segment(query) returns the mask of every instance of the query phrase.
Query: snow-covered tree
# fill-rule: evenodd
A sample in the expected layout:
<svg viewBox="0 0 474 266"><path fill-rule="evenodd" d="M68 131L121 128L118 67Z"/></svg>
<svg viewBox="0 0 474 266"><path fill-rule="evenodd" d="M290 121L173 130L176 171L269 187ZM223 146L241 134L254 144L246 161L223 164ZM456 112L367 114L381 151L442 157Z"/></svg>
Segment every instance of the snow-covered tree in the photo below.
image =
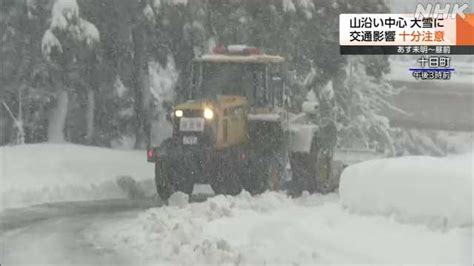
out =
<svg viewBox="0 0 474 266"><path fill-rule="evenodd" d="M390 101L391 97L399 93L399 89L395 88L381 77L378 78L369 74L365 63L366 57L355 56L350 59L344 74L345 78L344 83L341 84L339 96L339 104L337 107L338 125L338 129L340 137L339 145L346 148L376 149L390 154L394 154L394 142L388 118L382 114L388 110L396 112L404 112L392 105Z"/></svg>
<svg viewBox="0 0 474 266"><path fill-rule="evenodd" d="M42 34L41 21L47 16L36 1L10 1L2 0L0 4L1 8L0 13L0 60L2 64L0 75L0 112L4 114L1 129L3 138L0 138L0 144L7 143L17 143L41 141L41 133L40 110L32 110L45 103L45 96L49 91L44 88L39 88L37 77L44 65L38 43Z"/></svg>
<svg viewBox="0 0 474 266"><path fill-rule="evenodd" d="M48 140L52 142L61 142L65 141L64 135L63 131L65 127L69 104L68 97L68 93L73 87L75 82L72 78L73 74L76 70L78 60L83 60L88 57L94 47L100 40L100 36L99 32L95 26L87 20L80 17L79 7L76 0L56 0L53 5L51 13L51 22L49 28L44 33L41 44L43 54L52 66L52 71L57 72L58 77L56 87L56 107L52 109L49 117L48 136ZM88 134L91 134L92 129L93 111L94 105L92 92L89 98L88 119L89 127Z"/></svg>
<svg viewBox="0 0 474 266"><path fill-rule="evenodd" d="M161 66L158 62L154 62L149 65L150 79L150 89L153 96L153 115L152 130L150 138L150 144L155 146L160 144L162 141L171 136L172 130L171 124L166 120L167 115L170 110L168 105L172 103L174 99L174 90L178 77L178 73L175 67L173 58L170 56L167 61L166 67Z"/></svg>
<svg viewBox="0 0 474 266"><path fill-rule="evenodd" d="M45 57L49 60L51 60L51 55L55 49L58 54L63 54L64 52L63 46L58 38L58 35L63 43L68 42L75 42L67 45L85 45L91 48L100 41L100 35L98 29L86 19L80 17L79 8L76 0L56 0L52 8L51 15L51 21L49 29L46 30L43 36L42 43L42 50ZM71 57L77 57L76 53L68 56Z"/></svg>
<svg viewBox="0 0 474 266"><path fill-rule="evenodd" d="M373 138L383 143L383 131L367 134L376 125L387 125L382 117L367 114L378 114L376 101L361 96L371 94L371 89L385 86L381 78L389 65L384 57L369 57L350 63L349 57L340 56L338 46L338 14L345 12L385 12L386 8L381 0L342 0L334 1L312 0L234 0L230 1L212 0L108 0L94 1L72 0L27 0L23 1L2 0L0 21L2 68L0 97L18 118L19 98L23 99L23 121L26 141L43 141L48 138L53 141L68 141L110 146L110 140L124 138L135 139L135 147L142 147L147 143L154 120L165 112L163 103L171 99L168 93L155 93L165 87L169 93L185 87L191 60L218 44L246 44L261 47L265 52L284 55L292 77L293 108L297 111L309 90L322 99L328 99L326 121L336 121L341 144L346 144L344 140L357 136L368 141L364 145L374 146ZM14 122L2 104L1 109L6 115L4 120L10 128L6 142L15 142L16 136ZM347 65L352 63L352 73L361 72L366 78L358 80L356 74L350 76ZM366 136L346 133L366 130ZM371 122L351 125L360 118ZM165 73L173 78L161 79Z"/></svg>

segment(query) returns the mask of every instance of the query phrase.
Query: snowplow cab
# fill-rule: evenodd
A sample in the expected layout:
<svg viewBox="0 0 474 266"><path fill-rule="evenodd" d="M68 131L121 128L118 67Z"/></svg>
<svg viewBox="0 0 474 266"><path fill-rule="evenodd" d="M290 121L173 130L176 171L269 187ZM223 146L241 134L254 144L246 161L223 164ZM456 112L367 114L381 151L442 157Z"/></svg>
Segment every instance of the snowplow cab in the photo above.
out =
<svg viewBox="0 0 474 266"><path fill-rule="evenodd" d="M206 145L212 145L215 149L220 150L246 143L248 139L248 118L253 114L270 114L283 107L283 87L281 83L281 78L279 65L285 61L279 56L262 54L259 49L240 45L232 45L227 47L219 46L214 49L214 54L204 55L194 59L192 64L189 83L182 95L183 103L176 105L173 118L180 121L173 121L175 137L180 138L179 132L186 129L189 114L201 113L204 118L205 126L211 127ZM280 78L280 84L272 82L272 78ZM180 116L183 112L183 117L177 117L176 114ZM192 144L194 140L190 140Z"/></svg>
<svg viewBox="0 0 474 266"><path fill-rule="evenodd" d="M177 92L177 102L170 118L173 128L172 137L164 142L161 146L149 152L149 159L157 164L155 176L158 192L163 200L168 198L171 193L178 190L190 194L194 183L210 183L216 194L238 194L243 188L255 193L269 189L269 173L276 180L280 174L283 164L272 161L271 166L265 161L264 166L258 164L262 157L260 150L279 150L284 141L281 115L285 109L285 91L282 76L282 65L284 58L280 56L263 54L258 48L239 45L217 46L212 54L204 55L194 59L188 74L188 86ZM259 177L253 169L264 169L257 181L249 180L249 176Z"/></svg>

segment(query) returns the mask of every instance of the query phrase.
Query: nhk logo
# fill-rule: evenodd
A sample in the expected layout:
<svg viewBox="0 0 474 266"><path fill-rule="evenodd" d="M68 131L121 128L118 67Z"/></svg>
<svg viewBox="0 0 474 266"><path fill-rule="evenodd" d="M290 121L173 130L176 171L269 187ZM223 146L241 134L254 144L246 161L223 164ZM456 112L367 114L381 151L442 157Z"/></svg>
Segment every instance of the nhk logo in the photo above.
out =
<svg viewBox="0 0 474 266"><path fill-rule="evenodd" d="M416 8L415 14L414 14L416 18L429 17L446 18L450 17L454 19L457 15L464 19L466 16L465 11L469 7L467 3L459 4L440 4L438 3L434 4L428 3L430 4L423 4L419 3Z"/></svg>

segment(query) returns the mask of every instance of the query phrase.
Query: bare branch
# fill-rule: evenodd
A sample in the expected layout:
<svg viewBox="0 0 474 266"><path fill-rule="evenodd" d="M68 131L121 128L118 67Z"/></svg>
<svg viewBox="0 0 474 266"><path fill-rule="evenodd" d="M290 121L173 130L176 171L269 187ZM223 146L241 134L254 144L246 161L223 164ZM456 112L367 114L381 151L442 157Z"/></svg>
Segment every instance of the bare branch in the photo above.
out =
<svg viewBox="0 0 474 266"><path fill-rule="evenodd" d="M18 120L14 115L9 107L4 100L2 103L6 110L7 110L11 117L14 121L16 124L18 121Z"/></svg>

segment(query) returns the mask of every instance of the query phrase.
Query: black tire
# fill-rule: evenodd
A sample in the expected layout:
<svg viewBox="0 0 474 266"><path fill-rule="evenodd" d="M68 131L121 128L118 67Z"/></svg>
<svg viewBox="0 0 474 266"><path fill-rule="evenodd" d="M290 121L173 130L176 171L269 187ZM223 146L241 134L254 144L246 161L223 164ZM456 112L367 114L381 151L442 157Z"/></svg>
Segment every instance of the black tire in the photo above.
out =
<svg viewBox="0 0 474 266"><path fill-rule="evenodd" d="M163 162L158 162L155 166L155 179L156 189L158 194L163 201L167 201L172 194L177 191L180 191L186 194L190 195L193 191L194 183L192 180L186 180L184 175L180 174L176 169L178 169Z"/></svg>
<svg viewBox="0 0 474 266"><path fill-rule="evenodd" d="M164 172L164 167L162 163L158 162L155 165L155 183L157 192L160 197L162 201L166 201L170 197L173 192L173 188L171 186L170 182L168 181L168 177Z"/></svg>
<svg viewBox="0 0 474 266"><path fill-rule="evenodd" d="M175 187L175 191L179 191L189 195L191 195L193 191L194 186L194 182L191 180L189 180L181 179L179 183L177 183Z"/></svg>
<svg viewBox="0 0 474 266"><path fill-rule="evenodd" d="M225 161L221 161L217 167L216 172L214 178L211 182L211 186L217 196L219 194L228 195L232 195L234 196L239 194L242 190L242 183L237 170L234 165L229 162Z"/></svg>
<svg viewBox="0 0 474 266"><path fill-rule="evenodd" d="M251 168L251 172L248 179L244 184L244 188L253 195L262 193L266 191L277 191L281 189L282 178L284 173L284 166L282 162L275 156L269 156L267 157L261 157L258 162L254 162Z"/></svg>

